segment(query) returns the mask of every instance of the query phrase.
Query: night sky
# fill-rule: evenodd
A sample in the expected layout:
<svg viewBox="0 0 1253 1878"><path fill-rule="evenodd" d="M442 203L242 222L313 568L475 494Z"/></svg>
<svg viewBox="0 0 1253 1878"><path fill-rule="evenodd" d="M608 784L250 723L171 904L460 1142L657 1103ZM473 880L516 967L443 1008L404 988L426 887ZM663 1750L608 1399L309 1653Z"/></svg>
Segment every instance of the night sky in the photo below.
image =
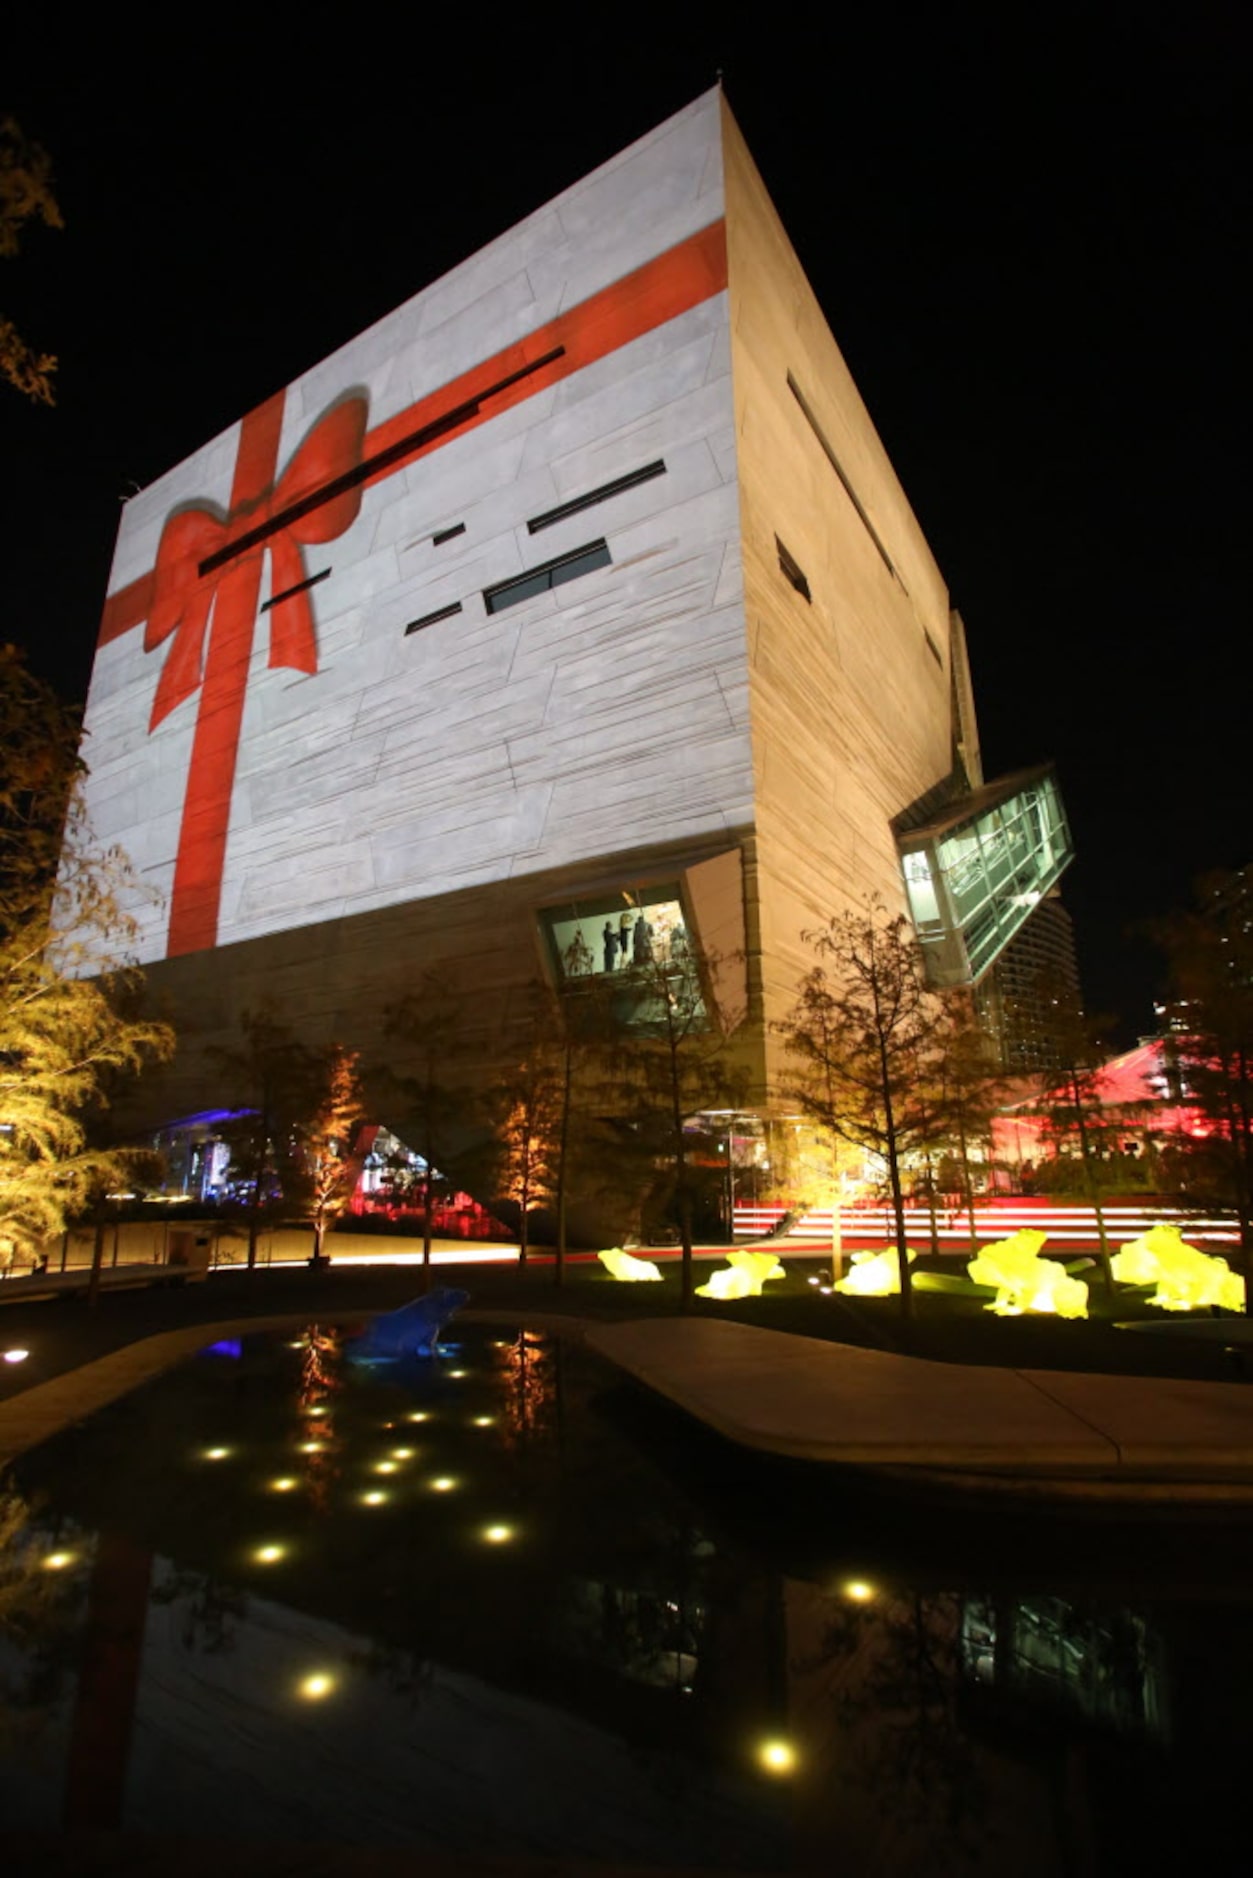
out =
<svg viewBox="0 0 1253 1878"><path fill-rule="evenodd" d="M372 322L711 85L721 68L728 98L967 624L987 775L1055 758L1079 847L1063 893L1075 917L1088 1004L1120 1015L1124 1037L1149 1028L1157 958L1135 927L1187 900L1196 873L1249 860L1242 779L1249 707L1245 586L1237 580L1237 413L1243 381L1235 276L1244 243L1235 86L1249 51L1235 6L1047 8L829 9L820 27L798 8L536 11L511 33L482 11L363 6L227 14L167 13L179 36L92 27L70 47L30 29L6 36L0 105L53 154L65 232L33 231L17 261L0 262L0 308L61 363L54 411L1 389L3 632L69 695L84 696L121 501Z"/></svg>

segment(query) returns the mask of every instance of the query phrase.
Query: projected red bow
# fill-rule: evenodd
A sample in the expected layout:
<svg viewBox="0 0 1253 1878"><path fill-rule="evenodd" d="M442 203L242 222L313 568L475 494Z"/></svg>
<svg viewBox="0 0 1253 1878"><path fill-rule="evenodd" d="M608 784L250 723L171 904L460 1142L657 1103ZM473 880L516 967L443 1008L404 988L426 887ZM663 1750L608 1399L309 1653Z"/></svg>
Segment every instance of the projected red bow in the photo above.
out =
<svg viewBox="0 0 1253 1878"><path fill-rule="evenodd" d="M271 556L270 666L311 674L318 670L314 623L308 589L290 592L305 580L302 547L332 540L346 530L357 517L362 493L358 484L299 514L301 500L330 484L360 463L367 411L363 398L346 399L321 418L299 447L281 479L275 475L285 393L281 393L244 418L227 517L198 506L171 516L165 524L155 566L144 646L150 652L174 635L155 694L149 731L199 688L200 696L172 890L168 951L172 955L213 945L216 936L231 800L264 559ZM291 520L257 540L269 523L295 509Z"/></svg>

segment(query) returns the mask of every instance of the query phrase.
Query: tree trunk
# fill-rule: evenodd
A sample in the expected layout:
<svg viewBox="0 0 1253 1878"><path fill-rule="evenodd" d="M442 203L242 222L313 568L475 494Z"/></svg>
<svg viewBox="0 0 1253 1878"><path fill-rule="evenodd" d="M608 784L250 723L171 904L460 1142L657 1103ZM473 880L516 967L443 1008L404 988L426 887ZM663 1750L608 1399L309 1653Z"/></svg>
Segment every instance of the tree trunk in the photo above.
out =
<svg viewBox="0 0 1253 1878"><path fill-rule="evenodd" d="M973 1188L970 1170L968 1145L964 1117L959 1111L958 1118L958 1134L962 1189L968 1214L968 1232L971 1257L978 1257L979 1247L976 1227Z"/></svg>
<svg viewBox="0 0 1253 1878"><path fill-rule="evenodd" d="M884 1106L885 1142L896 1234L902 1316L907 1319L913 1316L911 1280L893 1107L891 1099L889 1071L885 1046L881 1035L879 1044Z"/></svg>
<svg viewBox="0 0 1253 1878"><path fill-rule="evenodd" d="M93 1251L86 1300L89 1309L94 1309L98 1303L104 1255L104 1245L106 1225L103 1209L98 1209L94 1232Z"/></svg>
<svg viewBox="0 0 1253 1878"><path fill-rule="evenodd" d="M565 1271L567 1223L567 1166L572 1064L569 1043L567 1039L564 1051L561 1119L558 1154L556 1201L556 1250L554 1284L561 1287L564 1283Z"/></svg>
<svg viewBox="0 0 1253 1878"><path fill-rule="evenodd" d="M1079 1087L1076 1073L1072 1069L1070 1077L1071 1091L1074 1104L1085 1180L1095 1217L1100 1248L1098 1258L1106 1295L1112 1298L1115 1289L1107 1234Z"/></svg>

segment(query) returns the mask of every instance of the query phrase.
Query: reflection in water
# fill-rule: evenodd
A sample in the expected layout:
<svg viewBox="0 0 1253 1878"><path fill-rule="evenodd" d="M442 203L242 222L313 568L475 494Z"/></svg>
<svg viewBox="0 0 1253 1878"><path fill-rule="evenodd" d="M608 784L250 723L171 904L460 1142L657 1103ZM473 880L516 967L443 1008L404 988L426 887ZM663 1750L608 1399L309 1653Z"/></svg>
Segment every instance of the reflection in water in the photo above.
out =
<svg viewBox="0 0 1253 1878"><path fill-rule="evenodd" d="M37 1519L27 1498L0 1481L0 1753L5 1753L19 1736L31 1740L47 1723L63 1693L67 1671L73 1659L76 1628L81 1619L85 1584L94 1549L90 1537L65 1524Z"/></svg>
<svg viewBox="0 0 1253 1878"><path fill-rule="evenodd" d="M337 1334L316 1326L291 1350L250 1338L236 1364L191 1363L21 1464L21 1498L0 1499L0 1696L8 1713L45 1713L44 1731L8 1731L0 1815L17 1827L70 1823L135 1832L341 1841L487 1856L584 1857L657 1866L933 1875L1153 1871L1161 1847L1197 1849L1233 1777L1248 1664L1248 1594L1239 1549L1195 1554L1224 1562L1230 1589L1174 1597L1131 1568L1097 1597L1040 1572L1033 1543L973 1537L962 1564L931 1570L938 1528L915 1519L908 1543L827 1475L806 1551L793 1556L774 1503L756 1503L739 1459L693 1447L682 1423L651 1419L584 1353L535 1335L466 1338L463 1355L385 1375L343 1369ZM694 1484L684 1489L655 1464L660 1454ZM814 1480L779 1488L801 1507ZM228 1457L204 1466L211 1439Z"/></svg>
<svg viewBox="0 0 1253 1878"><path fill-rule="evenodd" d="M1158 1737L1165 1733L1163 1677L1160 1662L1160 1641L1142 1616L1130 1610L1084 1608L1056 1597L994 1599L986 1596L962 1600L962 1674L981 1692L995 1693L999 1704L1013 1711L1025 1706L1136 1734Z"/></svg>
<svg viewBox="0 0 1253 1878"><path fill-rule="evenodd" d="M341 1339L337 1331L310 1324L301 1338L301 1375L296 1407L301 1418L298 1447L303 1459L303 1473L310 1505L320 1514L329 1511L331 1487L339 1478L336 1432L332 1412L335 1396L343 1388Z"/></svg>
<svg viewBox="0 0 1253 1878"><path fill-rule="evenodd" d="M523 1330L509 1340L493 1339L492 1352L494 1366L504 1385L503 1401L505 1437L508 1445L516 1450L552 1432L557 1407L559 1347L555 1340Z"/></svg>

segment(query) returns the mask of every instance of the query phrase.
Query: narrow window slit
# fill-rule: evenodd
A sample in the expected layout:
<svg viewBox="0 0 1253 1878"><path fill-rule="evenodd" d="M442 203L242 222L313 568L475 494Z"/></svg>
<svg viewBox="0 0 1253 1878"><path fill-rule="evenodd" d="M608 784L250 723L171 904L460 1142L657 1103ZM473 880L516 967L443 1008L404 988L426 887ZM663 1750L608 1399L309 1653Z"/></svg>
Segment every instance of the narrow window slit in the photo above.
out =
<svg viewBox="0 0 1253 1878"><path fill-rule="evenodd" d="M315 574L277 594L262 604L260 611L264 612L270 610L290 598L316 585L330 577L332 570L328 568Z"/></svg>
<svg viewBox="0 0 1253 1878"><path fill-rule="evenodd" d="M908 591L883 542L861 502L849 478L790 370L787 374L787 384L811 429L887 569L904 591Z"/></svg>
<svg viewBox="0 0 1253 1878"><path fill-rule="evenodd" d="M600 502L666 473L666 463L662 460L658 460L617 478L528 520L527 526L529 533L534 534Z"/></svg>
<svg viewBox="0 0 1253 1878"><path fill-rule="evenodd" d="M436 532L431 537L433 546L437 546L466 533L466 524L462 522Z"/></svg>
<svg viewBox="0 0 1253 1878"><path fill-rule="evenodd" d="M461 602L455 602L410 622L404 627L404 637L429 626L457 615L463 611Z"/></svg>
<svg viewBox="0 0 1253 1878"><path fill-rule="evenodd" d="M776 534L775 541L780 569L791 585L807 602L812 604L812 595L807 578L799 565Z"/></svg>

